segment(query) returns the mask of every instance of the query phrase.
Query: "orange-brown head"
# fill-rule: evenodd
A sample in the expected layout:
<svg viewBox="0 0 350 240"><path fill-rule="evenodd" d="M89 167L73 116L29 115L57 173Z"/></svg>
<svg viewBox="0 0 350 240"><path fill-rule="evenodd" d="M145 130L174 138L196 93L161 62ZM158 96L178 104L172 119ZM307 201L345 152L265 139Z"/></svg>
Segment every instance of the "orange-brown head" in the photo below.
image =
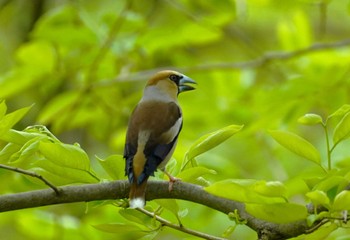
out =
<svg viewBox="0 0 350 240"><path fill-rule="evenodd" d="M185 75L175 71L169 70L165 70L157 73L148 81L146 86L144 95L157 95L166 97L166 96L170 97L175 100L176 100L179 93L196 89L188 84L196 84L196 82L190 78ZM147 91L151 93L147 94Z"/></svg>

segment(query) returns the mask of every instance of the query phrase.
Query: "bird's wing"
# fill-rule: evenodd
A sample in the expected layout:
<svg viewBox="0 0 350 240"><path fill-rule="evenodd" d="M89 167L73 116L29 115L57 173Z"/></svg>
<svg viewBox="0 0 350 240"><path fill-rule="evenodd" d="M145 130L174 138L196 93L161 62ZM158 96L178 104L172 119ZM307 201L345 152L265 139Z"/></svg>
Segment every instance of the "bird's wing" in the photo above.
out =
<svg viewBox="0 0 350 240"><path fill-rule="evenodd" d="M138 183L141 183L150 176L153 175L159 165L164 161L168 160L176 143L178 135L182 127L182 121L181 110L175 102L170 102L166 103L157 101L150 101L148 102L141 102L136 108L133 113L129 124L126 142L124 152L124 157L126 160L126 175L128 175L130 183L136 177ZM138 151L142 151L144 157L145 157L142 171L135 176L134 161L140 161L134 158ZM138 144L142 144L140 137L140 132L147 132L147 142L144 143L144 147L142 150L138 148Z"/></svg>

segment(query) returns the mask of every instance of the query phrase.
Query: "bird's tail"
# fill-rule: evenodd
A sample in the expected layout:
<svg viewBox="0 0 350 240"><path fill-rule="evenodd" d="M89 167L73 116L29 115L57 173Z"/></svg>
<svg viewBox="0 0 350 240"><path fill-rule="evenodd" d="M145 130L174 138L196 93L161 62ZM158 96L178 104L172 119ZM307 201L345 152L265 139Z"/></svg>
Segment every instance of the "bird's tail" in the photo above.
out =
<svg viewBox="0 0 350 240"><path fill-rule="evenodd" d="M130 208L143 208L145 205L145 195L147 183L147 178L146 180L141 183L142 184L137 184L135 180L132 184L131 184L129 196L129 202Z"/></svg>

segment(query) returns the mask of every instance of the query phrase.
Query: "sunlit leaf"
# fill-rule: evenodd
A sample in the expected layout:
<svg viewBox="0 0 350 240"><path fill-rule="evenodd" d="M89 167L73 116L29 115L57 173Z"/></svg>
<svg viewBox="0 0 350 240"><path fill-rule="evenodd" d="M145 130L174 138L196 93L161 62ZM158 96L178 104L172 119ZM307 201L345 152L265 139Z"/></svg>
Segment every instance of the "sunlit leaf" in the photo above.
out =
<svg viewBox="0 0 350 240"><path fill-rule="evenodd" d="M335 197L332 207L333 210L350 210L350 192L349 190L345 190L341 192Z"/></svg>
<svg viewBox="0 0 350 240"><path fill-rule="evenodd" d="M191 159L203 153L208 151L213 148L219 145L226 140L238 132L243 128L243 125L231 125L211 133L205 135L201 137L192 145L187 153L188 158Z"/></svg>
<svg viewBox="0 0 350 240"><path fill-rule="evenodd" d="M281 203L267 204L263 204L247 203L246 208L247 212L256 217L260 219L276 223L288 223L292 222L306 219L308 214L307 209L305 206L292 203Z"/></svg>
<svg viewBox="0 0 350 240"><path fill-rule="evenodd" d="M344 116L335 128L333 136L333 142L334 144L338 144L341 141L349 137L350 135L350 112L344 115Z"/></svg>
<svg viewBox="0 0 350 240"><path fill-rule="evenodd" d="M345 104L342 106L333 113L331 115L330 114L328 118L338 117L342 117L349 112L350 112L350 106L349 104Z"/></svg>
<svg viewBox="0 0 350 240"><path fill-rule="evenodd" d="M124 179L125 177L125 160L124 160L122 155L110 155L112 156L108 156L106 159L102 159L96 156L96 157L103 168L113 180Z"/></svg>
<svg viewBox="0 0 350 240"><path fill-rule="evenodd" d="M21 145L25 144L28 141L33 138L42 136L41 135L41 134L32 133L28 133L23 131L19 131L12 129L9 130L1 135L0 134L0 139L7 142L15 143Z"/></svg>
<svg viewBox="0 0 350 240"><path fill-rule="evenodd" d="M316 190L311 192L306 193L306 197L308 197L314 205L322 205L328 208L329 206L330 201L328 197L324 191Z"/></svg>
<svg viewBox="0 0 350 240"><path fill-rule="evenodd" d="M32 106L27 107L23 108L22 108L15 111L11 113L7 114L1 119L0 120L0 135L4 134L6 132L14 126L17 122L23 118L25 114L29 111Z"/></svg>
<svg viewBox="0 0 350 240"><path fill-rule="evenodd" d="M309 142L303 138L293 133L284 131L276 130L272 131L269 131L270 135L280 144L289 150L297 154L298 155L318 164L319 166L321 159L320 154L318 150Z"/></svg>
<svg viewBox="0 0 350 240"><path fill-rule="evenodd" d="M29 157L33 155L38 149L40 140L41 139L40 137L36 137L36 138L31 139L25 143L17 153L11 156L10 160L9 158L9 163L14 164L15 162L17 166L22 166L17 164L19 164L24 161Z"/></svg>
<svg viewBox="0 0 350 240"><path fill-rule="evenodd" d="M111 223L109 224L103 224L93 225L95 228L101 231L112 233L119 233L117 234L123 233L127 233L129 232L134 234L136 235L132 235L136 238L135 239L147 234L141 232L143 229L135 225L119 223Z"/></svg>
<svg viewBox="0 0 350 240"><path fill-rule="evenodd" d="M162 207L169 211L178 219L179 223L181 223L180 221L179 212L180 210L177 201L174 199L158 199L154 201L159 204Z"/></svg>
<svg viewBox="0 0 350 240"><path fill-rule="evenodd" d="M7 107L5 102L4 100L0 100L0 120L4 117L7 111Z"/></svg>
<svg viewBox="0 0 350 240"><path fill-rule="evenodd" d="M90 161L87 154L79 147L74 145L59 143L43 142L42 140L39 147L40 152L49 160L60 166L65 167L83 170L90 171Z"/></svg>
<svg viewBox="0 0 350 240"><path fill-rule="evenodd" d="M331 223L327 225L323 225L315 231L314 231L311 233L307 234L303 234L299 236L294 238L290 238L289 240L316 240L327 239L328 236L334 231L338 228L338 224L334 223Z"/></svg>
<svg viewBox="0 0 350 240"><path fill-rule="evenodd" d="M0 163L8 163L11 156L16 153L21 149L21 146L17 144L12 143L8 143L0 152Z"/></svg>
<svg viewBox="0 0 350 240"><path fill-rule="evenodd" d="M309 125L314 125L319 124L323 122L322 117L316 114L311 113L307 113L309 114L306 114L298 119L298 122L302 124Z"/></svg>
<svg viewBox="0 0 350 240"><path fill-rule="evenodd" d="M31 164L33 170L39 173L41 172L43 176L47 176L47 180L48 179L58 185L63 185L73 183L97 183L98 181L95 177L85 170L73 168L65 167L58 165L53 162L49 161L45 159L40 159L42 160L38 160ZM37 169L39 168L43 169L41 170Z"/></svg>
<svg viewBox="0 0 350 240"><path fill-rule="evenodd" d="M284 200L280 198L272 197L267 197L260 194L255 191L254 187L258 180L248 179L231 179L229 180L224 180L213 184L209 186L204 188L208 192L214 195L233 200L241 202L250 203L269 203L284 202Z"/></svg>
<svg viewBox="0 0 350 240"><path fill-rule="evenodd" d="M137 210L128 208L126 209L121 209L119 212L119 214L128 220L145 226L150 229L152 229L156 227L154 224L154 221L152 221L152 218Z"/></svg>
<svg viewBox="0 0 350 240"><path fill-rule="evenodd" d="M344 187L348 184L348 180L342 176L335 175L333 176L329 176L318 183L314 188L321 191L327 192L334 188L338 188L340 186L344 186Z"/></svg>
<svg viewBox="0 0 350 240"><path fill-rule="evenodd" d="M182 181L187 182L194 182L200 177L207 174L216 174L216 171L200 166L196 167L194 167L186 169L178 174L176 177L180 178Z"/></svg>
<svg viewBox="0 0 350 240"><path fill-rule="evenodd" d="M265 196L272 197L286 197L287 190L286 186L282 183L277 181L268 181L270 182L262 181L258 181L258 182L254 184L253 189L258 193Z"/></svg>

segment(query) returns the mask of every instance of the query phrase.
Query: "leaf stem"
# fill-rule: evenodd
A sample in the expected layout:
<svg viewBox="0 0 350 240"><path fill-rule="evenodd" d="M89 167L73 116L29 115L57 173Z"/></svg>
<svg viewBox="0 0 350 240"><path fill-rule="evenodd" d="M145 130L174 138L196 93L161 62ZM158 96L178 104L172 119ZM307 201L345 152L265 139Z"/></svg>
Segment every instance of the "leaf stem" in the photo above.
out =
<svg viewBox="0 0 350 240"><path fill-rule="evenodd" d="M327 126L326 124L322 124L325 134L326 139L327 153L328 169L329 170L331 170L332 166L331 168L331 155L332 151L334 148L331 149L330 146L329 138L328 133Z"/></svg>
<svg viewBox="0 0 350 240"><path fill-rule="evenodd" d="M33 177L40 179L43 182L53 190L56 193L57 197L60 193L59 189L47 180L42 176L34 172L27 171L22 169L9 166L1 164L0 163L0 168L6 169L12 171L27 175Z"/></svg>
<svg viewBox="0 0 350 240"><path fill-rule="evenodd" d="M225 240L228 238L223 238L210 235L197 231L184 227L180 225L174 224L163 218L162 218L154 213L153 213L141 208L137 208L137 210L141 212L150 217L154 218L164 226L166 226L177 230L194 236L205 239L212 240Z"/></svg>

